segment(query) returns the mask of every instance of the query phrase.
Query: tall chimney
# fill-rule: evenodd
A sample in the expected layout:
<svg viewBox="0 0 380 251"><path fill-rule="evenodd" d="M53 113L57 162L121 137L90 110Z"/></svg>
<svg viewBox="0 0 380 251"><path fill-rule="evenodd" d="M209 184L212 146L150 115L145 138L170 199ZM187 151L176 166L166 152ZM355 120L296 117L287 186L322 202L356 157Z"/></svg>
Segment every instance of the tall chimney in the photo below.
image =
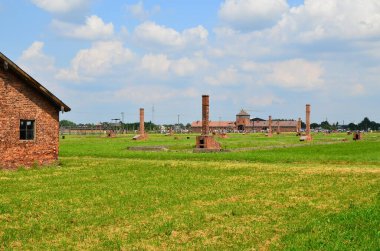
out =
<svg viewBox="0 0 380 251"><path fill-rule="evenodd" d="M309 136L310 134L310 104L306 104L306 135Z"/></svg>
<svg viewBox="0 0 380 251"><path fill-rule="evenodd" d="M144 108L140 108L140 135L144 135L145 134L144 127Z"/></svg>
<svg viewBox="0 0 380 251"><path fill-rule="evenodd" d="M209 96L207 95L202 95L202 135L208 135L209 133Z"/></svg>
<svg viewBox="0 0 380 251"><path fill-rule="evenodd" d="M269 132L268 132L270 136L272 133L272 116L269 116Z"/></svg>

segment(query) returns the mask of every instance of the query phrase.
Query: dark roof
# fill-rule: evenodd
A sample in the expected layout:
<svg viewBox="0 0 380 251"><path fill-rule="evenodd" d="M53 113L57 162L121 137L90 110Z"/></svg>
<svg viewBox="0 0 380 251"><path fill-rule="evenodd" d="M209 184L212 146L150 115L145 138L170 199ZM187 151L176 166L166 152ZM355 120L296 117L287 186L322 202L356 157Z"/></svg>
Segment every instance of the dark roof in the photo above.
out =
<svg viewBox="0 0 380 251"><path fill-rule="evenodd" d="M252 121L267 121L265 119L257 118L257 117L250 120Z"/></svg>
<svg viewBox="0 0 380 251"><path fill-rule="evenodd" d="M297 127L298 122L296 121L291 120L283 121L273 121L272 119L272 127L278 127L276 126L285 127ZM255 121L254 124L255 127L267 127L269 126L269 122L268 120L266 121Z"/></svg>
<svg viewBox="0 0 380 251"><path fill-rule="evenodd" d="M235 116L250 116L250 114L248 114L245 110L241 109L241 111Z"/></svg>
<svg viewBox="0 0 380 251"><path fill-rule="evenodd" d="M23 79L24 79L26 83L32 87L38 92L44 96L60 109L60 110L63 109L63 111L67 112L71 110L71 108L69 107L43 86L37 81L29 75L18 66L12 61L3 54L0 52L1 63L1 67L4 67L12 71Z"/></svg>

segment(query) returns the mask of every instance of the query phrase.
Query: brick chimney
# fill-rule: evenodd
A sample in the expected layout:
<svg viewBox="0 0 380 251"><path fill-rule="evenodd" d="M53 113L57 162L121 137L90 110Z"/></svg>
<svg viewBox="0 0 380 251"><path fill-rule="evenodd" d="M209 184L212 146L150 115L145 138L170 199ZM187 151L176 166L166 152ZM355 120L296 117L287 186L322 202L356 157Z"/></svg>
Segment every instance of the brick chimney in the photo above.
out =
<svg viewBox="0 0 380 251"><path fill-rule="evenodd" d="M202 95L202 130L201 135L196 137L196 147L193 152L201 152L220 151L221 149L221 145L216 141L212 135L209 135L209 96L207 95Z"/></svg>
<svg viewBox="0 0 380 251"><path fill-rule="evenodd" d="M310 136L310 104L306 104L306 136Z"/></svg>
<svg viewBox="0 0 380 251"><path fill-rule="evenodd" d="M209 96L207 95L202 95L202 135L208 135L209 133Z"/></svg>
<svg viewBox="0 0 380 251"><path fill-rule="evenodd" d="M139 131L140 135L144 135L145 134L144 125L144 108L140 108L140 126Z"/></svg>

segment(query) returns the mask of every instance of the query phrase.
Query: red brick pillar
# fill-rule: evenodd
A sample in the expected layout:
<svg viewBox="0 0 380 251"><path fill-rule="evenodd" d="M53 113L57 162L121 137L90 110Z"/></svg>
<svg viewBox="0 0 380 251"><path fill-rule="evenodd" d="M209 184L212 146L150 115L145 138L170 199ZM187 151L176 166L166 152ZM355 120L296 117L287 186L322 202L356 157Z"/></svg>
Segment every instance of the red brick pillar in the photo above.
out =
<svg viewBox="0 0 380 251"><path fill-rule="evenodd" d="M202 135L208 135L209 133L209 96L207 95L202 95Z"/></svg>
<svg viewBox="0 0 380 251"><path fill-rule="evenodd" d="M139 130L140 135L144 135L145 134L144 127L144 108L140 108L140 132Z"/></svg>
<svg viewBox="0 0 380 251"><path fill-rule="evenodd" d="M306 136L310 136L310 104L306 104Z"/></svg>

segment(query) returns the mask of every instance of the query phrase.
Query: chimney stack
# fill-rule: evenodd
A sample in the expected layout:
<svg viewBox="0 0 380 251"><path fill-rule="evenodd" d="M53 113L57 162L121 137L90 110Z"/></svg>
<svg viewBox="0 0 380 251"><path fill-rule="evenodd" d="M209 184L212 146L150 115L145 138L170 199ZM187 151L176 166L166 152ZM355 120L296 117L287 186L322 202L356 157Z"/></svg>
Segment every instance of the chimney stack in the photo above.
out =
<svg viewBox="0 0 380 251"><path fill-rule="evenodd" d="M145 134L144 127L144 108L140 108L140 132L139 130L140 135L144 135Z"/></svg>
<svg viewBox="0 0 380 251"><path fill-rule="evenodd" d="M310 104L306 104L306 136L310 136Z"/></svg>
<svg viewBox="0 0 380 251"><path fill-rule="evenodd" d="M209 96L207 95L202 95L202 135L208 135L209 133Z"/></svg>
<svg viewBox="0 0 380 251"><path fill-rule="evenodd" d="M196 147L193 152L206 152L215 151L217 152L221 150L221 145L216 141L212 135L209 135L209 96L207 95L202 95L202 130L201 135L196 137Z"/></svg>

